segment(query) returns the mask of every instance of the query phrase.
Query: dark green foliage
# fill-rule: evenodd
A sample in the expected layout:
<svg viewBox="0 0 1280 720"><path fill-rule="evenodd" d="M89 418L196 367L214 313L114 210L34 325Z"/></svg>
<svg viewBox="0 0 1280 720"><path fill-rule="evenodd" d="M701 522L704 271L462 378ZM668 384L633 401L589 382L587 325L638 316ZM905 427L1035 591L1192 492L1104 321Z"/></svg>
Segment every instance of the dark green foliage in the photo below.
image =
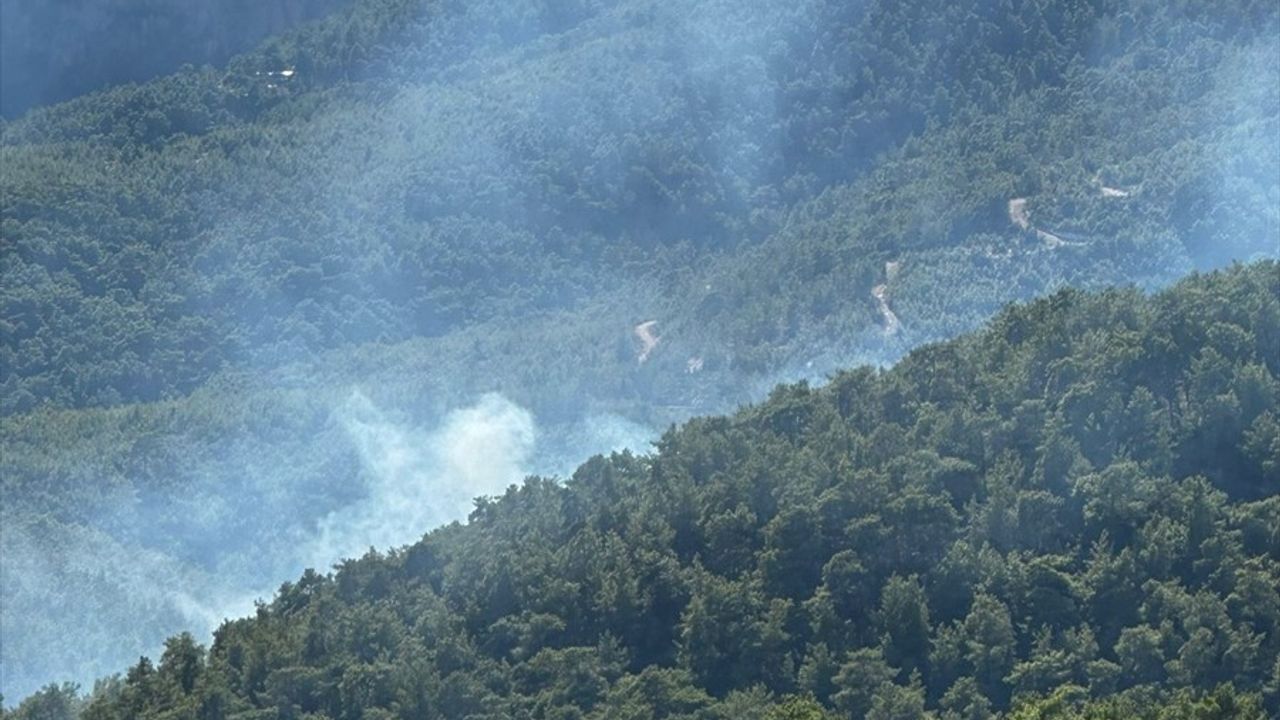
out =
<svg viewBox="0 0 1280 720"><path fill-rule="evenodd" d="M194 3L187 0L101 0L93 2L62 3L7 2L0 6L0 113L9 119L35 106L64 100L109 86L142 81L176 70L181 65L221 64L235 53L250 49L259 40L348 4L343 0L219 0L215 3Z"/></svg>
<svg viewBox="0 0 1280 720"><path fill-rule="evenodd" d="M1166 699L1156 700L1144 693L1135 693L1125 696L1091 701L1081 687L1067 685L1044 698L1032 698L1020 703L1008 716L1009 720L1261 720L1268 717L1255 696L1240 693L1228 684L1200 695L1183 690Z"/></svg>
<svg viewBox="0 0 1280 720"><path fill-rule="evenodd" d="M156 627L186 627L180 607L137 591L229 567L252 567L260 580L297 572L285 550L358 493L359 459L335 417L354 385L421 426L493 390L534 412L545 438L577 449L568 425L616 413L654 428L757 399L780 378L820 378L855 361L890 362L908 348L972 329L1007 303L1067 285L1161 287L1187 271L1277 254L1280 181L1280 15L1274 2L844 2L463 1L357 0L229 60L37 109L0 127L0 516L4 556L99 557L38 567L108 630L86 637L66 633L40 590L7 583L3 665L27 670L27 689L53 675L42 651L64 650L56 672L77 671L88 647L157 647ZM645 661L677 664L713 695L732 685L832 699L848 650L881 644L902 690L882 693L882 713L912 712L915 668L930 707L968 672L1000 708L1005 694L1069 678L1093 688L1118 687L1116 645L1134 627L1159 632L1156 656L1137 643L1129 660L1157 682L1266 664L1253 639L1211 618L1189 627L1143 606L1152 591L1186 581L1225 591L1239 556L1277 558L1280 421L1275 404L1275 310L1244 295L1221 300L1185 294L1154 310L1162 335L1142 340L1140 319L1117 298L1106 319L1120 330L1060 345L1074 331L1049 312L1009 321L1001 336L1016 348L1043 332L1035 357L1011 358L1009 383L986 384L961 345L928 347L887 381L868 368L844 374L829 391L789 385L752 412L768 442L713 420L695 426L715 440L685 452L686 465L653 469L669 513L638 512L622 503L649 461L617 458L587 466L561 516L539 508L563 552L526 560L416 548L404 570L437 594L459 591L468 651L511 665L608 634ZM385 675L377 647L346 682L300 665L270 688L307 713L340 706L342 688L372 696L428 679ZM973 654L963 633L977 599L998 601L1022 643L1014 656ZM889 577L916 582L943 647L882 606ZM162 63L231 50L217 32L198 48L163 30L164 44L133 42ZM440 688L455 710L489 707L490 669ZM527 605L535 578L561 563L571 577L535 608ZM637 363L635 324L656 318L661 345ZM338 599L393 592L386 572L342 589ZM584 628L559 613L586 598L595 603ZM217 692L199 701L212 714L240 709ZM158 12L173 0L131 0L111 7ZM1250 504L1223 519L1216 490ZM12 3L21 13L63 12L61 3ZM304 645L307 658L329 651L318 627ZM738 647L714 617L761 641ZM1031 226L1019 228L1008 203L1022 197ZM276 3L228 4L259 19ZM560 494L545 487L531 504L558 506ZM144 22L123 43L159 32ZM982 708L957 689L956 708ZM389 620L360 630L383 639Z"/></svg>
<svg viewBox="0 0 1280 720"><path fill-rule="evenodd" d="M0 698L0 717L12 720L77 720L86 702L80 696L78 686L68 683L62 684L51 684L25 699L14 710L8 711L3 710L3 702Z"/></svg>
<svg viewBox="0 0 1280 720"><path fill-rule="evenodd" d="M1274 337L1280 304L1280 266L1267 262L1188 279L1162 294L1066 292L1003 312L982 332L912 353L890 370L844 372L822 388L790 387L727 418L698 419L667 433L651 456L594 458L563 484L536 478L478 506L469 523L437 529L413 546L344 562L328 575L307 573L248 618L224 623L207 653L186 635L171 639L157 667L143 659L117 687L98 691L84 717L569 718L994 718L1264 718L1274 707L1280 640L1280 558L1266 523L1280 492L1262 461L1238 453L1249 441L1249 418L1221 430L1220 443L1188 449L1208 403L1246 407L1240 392L1254 393L1253 416L1277 412L1277 381L1277 357L1260 339ZM892 509L907 498L912 506L948 508L923 524L939 553L912 546L922 521ZM1134 407L1159 416L1159 442L1125 440ZM890 419L906 439L902 452L869 453L866 444ZM725 507L745 551L740 559L724 560L724 511ZM1215 394L1195 394L1208 356L1218 357ZM978 431L971 441L955 443L939 417ZM923 372L943 356L963 384ZM1017 516L1028 496L1042 509L1025 528ZM1052 540L1019 537L1052 522ZM1099 386L1130 402L1113 403L1091 392Z"/></svg>
<svg viewBox="0 0 1280 720"><path fill-rule="evenodd" d="M586 364L607 380L593 398L702 406L748 377L769 376L809 361L827 369L851 355L892 357L903 347L967 330L1005 303L1060 284L1165 283L1195 268L1275 254L1277 93L1273 52L1280 18L1268 3L1115 6L1111 3L1027 2L1008 12L991 3L751 3L690 9L629 3L421 3L408 0L361 0L233 59L222 69L192 69L47 108L3 126L3 413L118 404L183 396L216 375L310 361L325 351L440 337L480 323L512 343L531 317L559 311L557 351L524 349L520 361L567 375ZM659 317L666 350L639 374L624 339L637 315ZM871 289L885 282L903 330L885 341ZM1049 242L1009 221L1007 202L1023 196L1035 223L1062 235ZM556 405L530 382L515 384L544 411ZM1214 416L1232 409L1206 407L1205 429L1192 442L1211 443ZM1128 197L1102 197L1102 182L1127 187ZM465 364L481 354L451 349L444 357ZM701 357L705 372L687 378L684 364Z"/></svg>

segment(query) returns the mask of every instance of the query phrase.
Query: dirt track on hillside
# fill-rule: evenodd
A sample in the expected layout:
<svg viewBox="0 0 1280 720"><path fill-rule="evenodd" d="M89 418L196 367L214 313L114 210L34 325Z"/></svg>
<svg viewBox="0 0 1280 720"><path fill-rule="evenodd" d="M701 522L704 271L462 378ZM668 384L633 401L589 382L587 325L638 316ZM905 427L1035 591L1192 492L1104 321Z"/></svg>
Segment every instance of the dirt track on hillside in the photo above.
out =
<svg viewBox="0 0 1280 720"><path fill-rule="evenodd" d="M659 343L660 337L654 335L653 330L656 326L657 320L650 320L639 324L634 327L634 333L641 343L641 351L638 356L638 362L642 364L646 361L650 353Z"/></svg>
<svg viewBox="0 0 1280 720"><path fill-rule="evenodd" d="M890 307L888 301L888 293L887 284L876 285L872 290L872 294L876 301L884 323L884 331L886 335L892 335L897 333L901 326L899 319Z"/></svg>
<svg viewBox="0 0 1280 720"><path fill-rule="evenodd" d="M1066 246L1080 246L1084 243L1067 241L1053 232L1036 227L1032 225L1027 207L1028 198L1013 198L1008 201L1008 214L1010 222L1023 231L1032 231L1044 243L1047 248L1053 249ZM1103 190L1110 190L1110 187Z"/></svg>

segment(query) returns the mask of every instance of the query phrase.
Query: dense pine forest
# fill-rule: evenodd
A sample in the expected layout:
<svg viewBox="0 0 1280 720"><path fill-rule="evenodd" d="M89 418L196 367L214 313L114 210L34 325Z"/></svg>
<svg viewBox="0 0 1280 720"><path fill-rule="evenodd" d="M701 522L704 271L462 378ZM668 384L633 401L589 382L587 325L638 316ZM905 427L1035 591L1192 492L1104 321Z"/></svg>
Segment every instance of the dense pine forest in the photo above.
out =
<svg viewBox="0 0 1280 720"><path fill-rule="evenodd" d="M562 327L555 344L588 353L605 378L634 363L627 324L617 322L623 353L597 329L598 314L659 322L670 351L655 355L648 373L595 401L671 401L798 362L828 346L866 352L882 321L872 290L885 283L908 345L968 329L1007 302L1062 284L1161 283L1197 268L1274 253L1280 217L1276 201L1277 11L1273 3L1199 4L1071 2L963 3L939 9L924 3L701 3L684 10L646 2L437 6L389 0L368 0L331 19L272 40L221 69L195 69L35 111L3 127L5 264L4 410L12 415L43 407L100 407L181 397L225 370L275 368L339 348L441 338L483 323L505 336L535 320ZM575 374L560 353L527 349L553 375ZM678 376L692 354L702 358L705 378L692 387Z"/></svg>
<svg viewBox="0 0 1280 720"><path fill-rule="evenodd" d="M145 81L177 70L184 65L222 64L236 54L251 49L264 38L325 14L341 6L347 0L212 0L204 3L191 0L89 0L45 2L0 1L0 116L12 118L35 106L71 99L81 94L123 83Z"/></svg>
<svg viewBox="0 0 1280 720"><path fill-rule="evenodd" d="M1280 256L1280 9L1273 0L700 1L612 0L100 0L0 3L0 666L0 704L18 717L787 717L987 717L1190 717L1275 712L1275 501L1276 258Z"/></svg>
<svg viewBox="0 0 1280 720"><path fill-rule="evenodd" d="M157 663L147 659L96 687L83 718L993 718L1181 718L1261 720L1280 707L1280 265L1269 262L1189 279L1152 298L1127 290L1090 294L1068 290L1003 312L978 333L917 349L890 369L854 368L820 388L792 383L730 416L695 419L665 434L652 454L596 456L562 482L536 477L476 504L466 523L438 528L413 545L341 562L330 575L308 571L247 618L223 624L208 649L185 633L169 640ZM12 717L44 717L37 708L81 703L70 689L52 686Z"/></svg>

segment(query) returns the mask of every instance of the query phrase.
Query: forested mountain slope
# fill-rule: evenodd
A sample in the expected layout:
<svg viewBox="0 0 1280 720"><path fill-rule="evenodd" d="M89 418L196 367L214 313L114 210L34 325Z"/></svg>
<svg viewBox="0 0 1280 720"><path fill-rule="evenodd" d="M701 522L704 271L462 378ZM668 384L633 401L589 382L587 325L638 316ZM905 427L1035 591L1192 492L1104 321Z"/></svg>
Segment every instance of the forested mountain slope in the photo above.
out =
<svg viewBox="0 0 1280 720"><path fill-rule="evenodd" d="M608 294L629 298L635 323L656 315L710 365L767 374L816 343L792 344L814 322L833 324L864 346L878 313L869 291L884 279L884 261L906 260L892 299L920 308L902 315L904 326L923 339L970 324L1007 300L1066 280L1159 282L1199 267L1275 251L1278 14L1272 4L1113 7L1107 3L958 4L940 11L924 4L855 5L814 1L783 9L767 4L651 4L461 7L369 1L234 60L226 71L192 71L36 112L4 128L5 410L115 404L184 394L222 369L274 367L335 347L440 335L483 321L522 321L531 313L596 305ZM1019 197L1052 243L1012 222L1006 207ZM967 302L944 308L926 289L937 282L964 287Z"/></svg>
<svg viewBox="0 0 1280 720"><path fill-rule="evenodd" d="M123 678L101 685L83 717L542 718L983 718L1015 708L1010 717L1158 717L1261 718L1280 709L1280 352L1280 265L1269 262L1191 278L1152 298L1133 291L1064 292L1004 311L978 333L913 351L891 369L858 368L839 374L825 387L779 386L767 400L727 416L696 419L666 433L652 454L592 458L563 483L535 477L477 504L467 523L438 528L408 547L345 561L331 574L308 572L249 617L222 625L207 651L186 634L169 640L158 665L144 659Z"/></svg>
<svg viewBox="0 0 1280 720"><path fill-rule="evenodd" d="M0 558L4 558L0 689L17 698L51 678L87 679L122 665L180 628L209 628L284 578L376 545L400 544L465 513L471 496L501 490L513 474L563 471L597 450L640 446L668 423L758 400L780 379L819 378L856 362L888 363L911 347L971 329L1005 304L1065 285L1162 287L1190 270L1278 254L1280 240L1280 11L1273 2L835 2L440 2L357 0L216 67L188 68L143 84L118 86L0 124ZM471 441L476 420L494 466L460 468L446 441ZM91 588L48 604L50 588ZM404 481L429 502L401 503Z"/></svg>
<svg viewBox="0 0 1280 720"><path fill-rule="evenodd" d="M0 116L12 118L35 106L64 101L90 91L124 83L146 81L175 71L182 65L221 64L265 38L340 7L346 0L80 0L76 2L31 2L27 0L1 0L0 5Z"/></svg>

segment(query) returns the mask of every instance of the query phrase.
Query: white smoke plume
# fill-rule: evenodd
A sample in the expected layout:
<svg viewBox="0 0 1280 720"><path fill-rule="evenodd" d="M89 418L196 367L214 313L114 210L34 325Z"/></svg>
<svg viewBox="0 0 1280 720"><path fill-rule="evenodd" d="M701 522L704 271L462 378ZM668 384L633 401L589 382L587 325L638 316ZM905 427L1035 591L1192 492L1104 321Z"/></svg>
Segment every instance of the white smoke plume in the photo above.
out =
<svg viewBox="0 0 1280 720"><path fill-rule="evenodd" d="M359 555L372 546L382 550L413 542L434 527L465 518L477 496L498 494L523 478L537 436L531 414L498 394L486 394L475 405L450 412L436 430L427 433L394 422L362 393L355 390L339 415L361 458L366 494L354 504L336 510L319 521L316 534L304 552L303 561L317 567L325 567L341 558Z"/></svg>

